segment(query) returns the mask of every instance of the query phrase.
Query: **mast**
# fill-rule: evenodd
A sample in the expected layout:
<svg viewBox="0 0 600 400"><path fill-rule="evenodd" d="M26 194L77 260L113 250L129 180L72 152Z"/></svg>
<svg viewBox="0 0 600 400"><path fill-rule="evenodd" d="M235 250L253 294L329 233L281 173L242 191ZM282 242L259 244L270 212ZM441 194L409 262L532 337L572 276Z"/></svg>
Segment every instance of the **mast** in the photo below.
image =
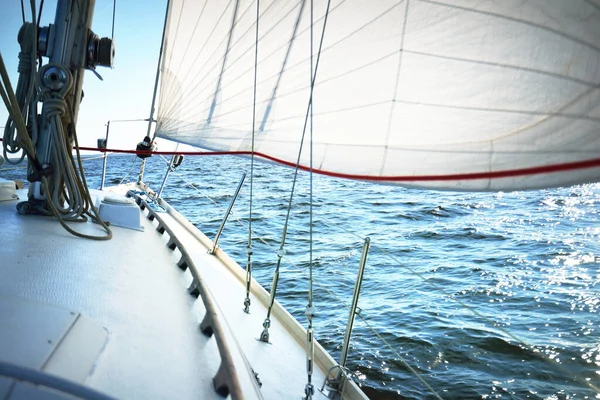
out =
<svg viewBox="0 0 600 400"><path fill-rule="evenodd" d="M29 200L43 204L43 208L49 210L49 202L55 203L52 207L63 209L65 182L73 180L66 166L69 160L76 134L75 128L80 104L83 97L82 87L85 69L95 70L97 65L112 67L115 46L110 38L99 38L91 29L95 0L87 0L74 2L70 0L58 0L54 24L41 28L39 34L34 34L34 58L40 55L48 57L49 63L40 67L36 78L39 82L39 95L43 103L37 143L35 145L36 163L29 162L29 179L32 183L29 192ZM74 196L71 184L67 189L71 201ZM42 188L42 177L47 178L48 187ZM38 113L35 103L30 112Z"/></svg>
<svg viewBox="0 0 600 400"><path fill-rule="evenodd" d="M171 10L171 1L167 0L167 2L164 21L158 60L153 93L147 127L146 137L150 138L151 128L154 121L154 114L158 88L160 77L160 73L163 56L163 52L166 33L168 25L168 20ZM142 182L145 169L146 159L143 157L138 177L138 183ZM156 135L156 131L152 136L151 144L154 140Z"/></svg>

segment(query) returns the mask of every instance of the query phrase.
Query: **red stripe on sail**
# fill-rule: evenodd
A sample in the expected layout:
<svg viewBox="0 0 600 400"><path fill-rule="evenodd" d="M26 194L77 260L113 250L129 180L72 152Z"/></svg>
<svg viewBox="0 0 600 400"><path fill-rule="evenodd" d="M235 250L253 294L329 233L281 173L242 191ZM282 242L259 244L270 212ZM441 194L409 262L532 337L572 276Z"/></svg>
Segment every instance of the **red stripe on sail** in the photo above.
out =
<svg viewBox="0 0 600 400"><path fill-rule="evenodd" d="M313 168L313 172L323 175L342 178L366 181L381 182L413 182L436 181L455 181L468 180L497 179L542 174L573 171L600 167L600 158L590 160L533 167L489 172L479 172L455 174L435 175L393 176L380 176L349 174L335 172ZM146 152L142 151L114 149L102 149L86 147L80 147L80 150L85 150L116 153L137 154L174 155L197 155L206 156L227 155L248 156L252 155L252 151L190 151L186 152L176 151L171 152L165 151ZM289 167L296 167L295 163L287 161L261 153L255 151L254 155ZM300 164L299 169L306 171L310 171L309 167Z"/></svg>

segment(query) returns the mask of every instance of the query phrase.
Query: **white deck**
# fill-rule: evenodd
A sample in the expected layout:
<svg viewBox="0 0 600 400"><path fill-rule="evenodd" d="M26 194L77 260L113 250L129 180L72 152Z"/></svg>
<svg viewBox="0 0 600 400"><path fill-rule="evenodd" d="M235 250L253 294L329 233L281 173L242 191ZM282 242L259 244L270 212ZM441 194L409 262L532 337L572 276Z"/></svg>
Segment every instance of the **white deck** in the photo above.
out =
<svg viewBox="0 0 600 400"><path fill-rule="evenodd" d="M170 251L166 245L168 238L155 230L157 223L142 218L144 232L112 227L114 238L109 241L95 241L77 238L69 234L53 218L18 215L15 208L17 201L0 201L0 322L0 361L23 362L25 366L51 373L82 383L114 397L131 399L154 398L201 399L220 398L213 390L212 379L218 370L220 358L215 339L205 337L197 328L205 313L201 299L195 299L185 291L192 278L189 272L184 273L175 266L180 257L178 250ZM243 270L219 252L218 257L207 254L208 240L186 221L181 221L176 213L160 215L186 248L216 300L243 353L262 382L261 394L268 399L302 397L306 381L304 342L302 329L287 319L285 312L278 308L272 317L271 345L257 341L266 311L261 301L266 298L266 292L255 284L251 314L243 313L244 286L241 280ZM62 332L57 319L46 318L49 322L38 321L33 313L9 306L13 302L26 310L52 310L59 316L70 310L74 316L80 313L88 333L79 335L80 341L72 345L81 349L69 358L66 364L81 365L78 371L47 362L50 355L56 359L61 353L41 343L54 331ZM103 231L95 223L71 224L76 230L100 236ZM323 368L316 365L314 383L319 389L324 379ZM4 398L11 385L0 377L0 398ZM319 361L330 362L327 355L317 354ZM18 324L6 324L12 313ZM30 352L39 352L38 358L25 356ZM26 191L19 191L19 198L26 199ZM74 326L66 316L64 326ZM104 193L95 191L91 195L103 197ZM14 330L19 330L18 341L14 337ZM21 347L10 345L11 341L20 343Z"/></svg>

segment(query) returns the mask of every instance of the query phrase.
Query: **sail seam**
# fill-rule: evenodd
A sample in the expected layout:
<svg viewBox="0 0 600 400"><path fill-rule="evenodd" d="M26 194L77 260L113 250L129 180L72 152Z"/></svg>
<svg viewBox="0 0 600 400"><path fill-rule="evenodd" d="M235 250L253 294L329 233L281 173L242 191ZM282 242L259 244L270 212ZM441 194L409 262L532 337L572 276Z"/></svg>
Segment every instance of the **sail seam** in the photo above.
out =
<svg viewBox="0 0 600 400"><path fill-rule="evenodd" d="M195 91L205 80L210 75L201 73L213 59L216 53L216 49L212 54L207 57L204 63L195 74L194 78L189 85L194 85L193 89L188 91L187 97L183 97L175 104L171 107L167 114L167 117L171 116L174 111L177 110L177 106L182 106L183 111L189 108L191 102L196 100L200 94L204 93L215 81L208 82L201 90ZM226 73L239 59L241 56L226 64L223 62L224 68L222 74ZM254 24L249 28L232 44L230 48L234 48L240 41L250 30ZM222 56L207 70L211 70L224 60L224 56ZM265 9L262 15L266 14L276 2L274 2ZM251 7L249 6L242 14L238 20L238 23L248 11ZM250 46L241 54L244 55L253 48ZM212 93L203 100L205 101L211 97L214 94ZM197 82L195 78L200 76L203 77ZM190 71L189 70L183 78L187 78ZM195 96L190 98L195 93L200 93ZM250 71L253 68L248 68L246 72Z"/></svg>
<svg viewBox="0 0 600 400"><path fill-rule="evenodd" d="M469 8L464 7L452 4L441 3L433 0L418 0L422 2L449 8L452 8L466 12L475 13L503 19L517 23L541 29L585 46L597 51L600 52L600 47L597 46L584 40L549 27L533 22L497 13Z"/></svg>
<svg viewBox="0 0 600 400"><path fill-rule="evenodd" d="M600 83L577 78L553 72L516 65L505 64L488 61L470 59L430 53L404 49L404 53L417 55L441 59L489 66L510 69L538 74L545 75L573 82L592 87L598 87Z"/></svg>
<svg viewBox="0 0 600 400"><path fill-rule="evenodd" d="M293 46L294 41L297 36L297 32L306 1L307 0L301 0L300 7L296 21L294 25L291 39L289 41L287 50L280 71L277 76L278 76L270 98L269 103L266 109L260 125L259 131L261 132L264 131L273 103L275 100L279 86ZM311 60L311 70L312 68L312 58ZM311 47L312 45L312 38L311 40ZM241 76L240 74L238 78ZM312 29L311 32L312 35Z"/></svg>
<svg viewBox="0 0 600 400"><path fill-rule="evenodd" d="M547 116L571 118L587 120L595 122L600 122L600 117L594 117L586 115L565 113L549 111L520 110L485 107L463 106L422 102L402 100L394 100L394 102L412 105L441 108L455 109L469 111L495 112L500 113L518 114L540 116ZM591 89L599 89L597 87ZM579 99L580 95L576 98Z"/></svg>
<svg viewBox="0 0 600 400"><path fill-rule="evenodd" d="M208 0L205 0L204 4L199 14L195 24L194 28L183 53L185 55L187 53L195 35L198 26L201 19L203 15L207 4L208 4ZM169 89L165 94L165 99L168 99L173 93L172 87L176 85L171 85L172 79L168 79L163 86ZM180 71L182 63L179 63L177 70L172 76L174 77L178 75ZM172 52L170 57L168 65L170 65L172 58ZM167 63L164 64L167 65Z"/></svg>
<svg viewBox="0 0 600 400"><path fill-rule="evenodd" d="M393 52L385 55L380 58L352 69L326 79L320 80L315 86L323 85L324 83L332 81L369 67L386 60L391 57L397 54L397 49ZM245 94L252 88L248 87L220 101L220 104L225 104L227 102ZM296 89L288 91L278 95L277 98L280 99L289 96L307 89L309 86L301 86ZM249 104L218 115L223 116L230 115L249 108L253 105ZM192 116L200 115L209 108L204 108L191 115ZM263 83L271 79L277 75L275 74L258 83ZM264 100L258 103L261 104L267 104L269 100ZM176 127L181 125L167 125L167 127L172 126ZM209 98L205 98L202 102L206 101ZM185 124L183 121L181 124Z"/></svg>
<svg viewBox="0 0 600 400"><path fill-rule="evenodd" d="M227 61L228 56L231 48L231 42L236 24L237 24L237 15L239 7L239 0L236 0L235 6L233 14L231 26L228 37L224 56L223 57L223 61L221 71L219 75L216 88L213 99L207 119L206 124L210 125L213 117L216 106L218 95L221 89L221 84Z"/></svg>
<svg viewBox="0 0 600 400"><path fill-rule="evenodd" d="M196 53L196 56L184 74L183 73L184 78L188 76L193 65L195 65L198 59L211 39L216 30L227 11L233 0L230 0L218 19L210 33L203 44L199 52ZM172 87L167 88L169 89L164 95L164 99L169 99L176 93L173 85ZM175 75L178 75L181 67L181 63L180 63L177 71ZM166 114L168 115L172 108L171 106ZM167 102L171 104L173 103Z"/></svg>
<svg viewBox="0 0 600 400"><path fill-rule="evenodd" d="M176 104L183 105L183 110L188 110L193 108L194 104L198 104L197 100L211 84L209 83L200 90L194 91L204 80L206 74L196 74L204 76L201 80L195 83L194 90L188 92L189 94L184 98L180 99ZM402 2L399 2L386 10L339 40L321 50L324 53L338 45L375 22L390 12ZM286 46L290 46L288 41L271 53L258 63L259 65ZM304 64L309 59L306 58L284 70L284 73ZM252 66L242 72L235 78L228 83L232 84L246 73L252 69ZM236 61L240 59L241 56L230 62L229 62L224 71L225 71L234 66ZM346 0L343 0L330 10L330 14L340 7ZM165 118L171 117L174 107L171 107ZM280 19L280 22L292 12L296 8L293 8ZM198 103L203 103L213 95L211 93ZM299 36L305 33L308 29L307 27L295 36ZM274 74L259 83L262 83L279 74ZM267 34L272 31L272 27L267 33L265 33L259 41L264 39ZM244 51L242 55L246 54L252 48L250 47ZM201 67L200 71L207 65L208 61ZM240 92L241 93L251 89L250 87ZM193 93L197 93L194 97L190 97ZM224 104L223 100L218 104ZM202 109L205 111L210 107ZM264 16L267 10L261 15ZM223 90L227 85L222 87ZM319 22L322 18L317 20ZM211 59L212 55L208 57ZM280 98L284 96L277 96ZM226 114L219 114L220 116Z"/></svg>
<svg viewBox="0 0 600 400"><path fill-rule="evenodd" d="M407 23L409 8L409 0L406 0L404 14L401 37L400 44L398 60L398 64L394 88L393 100L397 99L400 80L400 75L401 71L403 54L404 50L404 43ZM383 174L387 158L388 150L388 144L391 130L394 111L396 102L392 101L391 103L389 116L388 118L387 131L385 141L385 145L383 150L383 154L381 159L380 170L380 174Z"/></svg>

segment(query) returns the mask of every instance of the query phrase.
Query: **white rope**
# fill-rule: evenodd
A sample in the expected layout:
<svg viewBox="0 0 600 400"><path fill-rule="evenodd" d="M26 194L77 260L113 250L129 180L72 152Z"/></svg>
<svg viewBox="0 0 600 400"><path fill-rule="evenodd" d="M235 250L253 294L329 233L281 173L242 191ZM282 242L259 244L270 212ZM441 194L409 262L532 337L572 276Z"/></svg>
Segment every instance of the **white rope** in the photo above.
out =
<svg viewBox="0 0 600 400"><path fill-rule="evenodd" d="M49 64L39 70L39 75L35 73L36 85L40 90L39 96L35 98L35 102L43 98L47 103L47 121L42 122L49 125L50 142L54 149L54 159L50 160L54 167L52 185L46 176L42 176L42 188L47 197L46 209L28 202L20 203L22 213L33 209L47 215L52 213L64 228L75 236L98 240L106 240L112 238L112 233L106 224L100 219L91 199L86 183L78 147L76 130L73 126L73 139L76 143L77 157L79 168L79 173L70 148L70 140L66 135L61 117L68 111L69 115L64 119L74 121L64 96L70 88L72 80L70 71L63 67L68 79L63 89L57 92L43 91L40 77L48 67L61 67ZM36 169L40 167L35 152L35 148L26 127L24 114L10 82L3 59L0 53L0 94L9 112L10 118L7 128L14 126L16 136L11 134L11 138L28 156L30 162ZM72 229L66 224L65 220L87 221L86 215L91 217L103 227L107 233L105 236L95 236L83 234ZM26 34L31 28L24 28ZM35 38L35 24L33 24L33 30ZM63 207L63 198L67 205ZM23 102L27 107L30 102ZM36 7L33 0L32 8ZM32 50L35 52L35 43ZM89 212L90 207L93 213ZM63 181L65 186L62 188Z"/></svg>
<svg viewBox="0 0 600 400"><path fill-rule="evenodd" d="M34 82L36 69L35 43L35 23L25 22L19 32L18 41L21 47L18 66L19 77L15 94L16 100L16 104L12 107L18 107L23 120L24 121L30 120L32 131L32 141L34 144L37 139L37 115L32 111L31 118L28 118L29 110L35 110ZM17 164L23 161L25 154L22 147L23 136L19 138L17 130L17 123L10 112L4 129L3 140L3 154L8 164ZM14 155L20 153L20 157L16 159L11 159L8 155Z"/></svg>

